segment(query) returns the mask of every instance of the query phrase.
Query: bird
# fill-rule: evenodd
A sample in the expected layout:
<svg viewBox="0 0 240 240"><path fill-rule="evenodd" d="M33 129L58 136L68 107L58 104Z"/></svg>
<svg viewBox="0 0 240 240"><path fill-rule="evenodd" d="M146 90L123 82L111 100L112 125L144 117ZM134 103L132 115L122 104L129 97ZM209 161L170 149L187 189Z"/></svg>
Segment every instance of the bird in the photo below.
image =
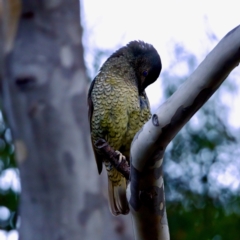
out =
<svg viewBox="0 0 240 240"><path fill-rule="evenodd" d="M88 115L89 119L92 145L99 174L101 173L103 164L105 165L108 176L108 184L109 206L111 213L115 216L122 214L128 214L129 210L129 206L126 196L127 180L121 173L116 170L108 159L105 159L95 144L100 139L107 141L109 145L129 162L130 149L131 143L135 135L147 121L151 118L150 105L145 91L146 87L156 81L161 71L162 65L160 57L156 49L150 44L139 40L130 42L116 51L104 62L97 75L91 83L88 94L88 104L89 110Z"/></svg>

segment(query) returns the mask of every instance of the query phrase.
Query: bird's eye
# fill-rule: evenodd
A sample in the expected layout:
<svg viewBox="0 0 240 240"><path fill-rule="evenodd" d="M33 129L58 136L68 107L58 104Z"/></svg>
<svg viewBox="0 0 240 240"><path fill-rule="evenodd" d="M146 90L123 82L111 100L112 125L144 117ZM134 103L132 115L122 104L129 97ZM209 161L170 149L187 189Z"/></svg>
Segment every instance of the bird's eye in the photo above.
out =
<svg viewBox="0 0 240 240"><path fill-rule="evenodd" d="M142 74L145 78L148 74L148 71L146 70L145 71L144 70Z"/></svg>

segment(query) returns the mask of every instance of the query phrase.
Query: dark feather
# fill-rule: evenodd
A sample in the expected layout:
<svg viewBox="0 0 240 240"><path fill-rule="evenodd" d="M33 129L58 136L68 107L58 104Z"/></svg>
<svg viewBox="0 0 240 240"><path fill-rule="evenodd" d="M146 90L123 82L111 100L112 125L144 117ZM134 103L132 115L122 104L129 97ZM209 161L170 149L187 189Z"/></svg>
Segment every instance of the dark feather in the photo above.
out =
<svg viewBox="0 0 240 240"><path fill-rule="evenodd" d="M95 80L95 78L91 83L88 94L88 106L89 108L88 113L88 117L90 125L90 131L92 131L92 127L91 125L93 109L94 109L93 103L91 97L91 93L94 86ZM102 158L95 150L94 144L92 138L91 139L91 140L94 152L96 162L98 170L98 172L100 175L102 171L102 167L103 161L102 163Z"/></svg>

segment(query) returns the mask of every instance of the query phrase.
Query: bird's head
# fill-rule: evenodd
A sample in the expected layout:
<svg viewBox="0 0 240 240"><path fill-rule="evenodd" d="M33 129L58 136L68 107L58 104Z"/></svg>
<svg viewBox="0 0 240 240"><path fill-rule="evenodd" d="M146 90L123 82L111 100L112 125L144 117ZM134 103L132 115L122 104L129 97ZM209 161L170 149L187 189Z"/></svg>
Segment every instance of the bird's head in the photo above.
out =
<svg viewBox="0 0 240 240"><path fill-rule="evenodd" d="M155 82L159 75L162 67L161 60L159 55L155 48L150 44L146 43L142 41L133 41L126 45L129 53L129 59L135 71L138 81L138 87L140 95L143 91L144 91L146 87Z"/></svg>
<svg viewBox="0 0 240 240"><path fill-rule="evenodd" d="M131 41L125 46L119 49L110 56L107 61L111 60L113 58L117 58L123 56L130 64L132 68L133 68L137 78L137 82L139 93L140 94L142 94L147 86L155 82L159 75L162 67L161 60L159 55L155 48L150 44L146 43L142 41Z"/></svg>

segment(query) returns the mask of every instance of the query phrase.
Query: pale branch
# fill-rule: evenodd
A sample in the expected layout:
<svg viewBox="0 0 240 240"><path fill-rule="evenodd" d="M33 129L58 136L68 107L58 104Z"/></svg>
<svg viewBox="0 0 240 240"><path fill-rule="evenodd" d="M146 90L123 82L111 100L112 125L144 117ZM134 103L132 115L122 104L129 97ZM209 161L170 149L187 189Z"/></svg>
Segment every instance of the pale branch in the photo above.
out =
<svg viewBox="0 0 240 240"><path fill-rule="evenodd" d="M240 58L240 25L228 33L209 54L206 58L192 74L172 96L162 105L158 109L152 117L136 135L132 143L131 150L131 181L128 187L128 198L133 220L134 230L136 240L156 239L161 240L166 240L170 239L166 217L164 194L162 165L162 161L165 149L170 142L180 130L198 110L212 95L235 67L239 64Z"/></svg>
<svg viewBox="0 0 240 240"><path fill-rule="evenodd" d="M128 180L129 180L130 174L130 167L125 157L123 156L121 161L119 163L119 153L116 152L108 143L108 142L103 139L99 139L95 144L95 145L104 157L109 160L116 169Z"/></svg>

